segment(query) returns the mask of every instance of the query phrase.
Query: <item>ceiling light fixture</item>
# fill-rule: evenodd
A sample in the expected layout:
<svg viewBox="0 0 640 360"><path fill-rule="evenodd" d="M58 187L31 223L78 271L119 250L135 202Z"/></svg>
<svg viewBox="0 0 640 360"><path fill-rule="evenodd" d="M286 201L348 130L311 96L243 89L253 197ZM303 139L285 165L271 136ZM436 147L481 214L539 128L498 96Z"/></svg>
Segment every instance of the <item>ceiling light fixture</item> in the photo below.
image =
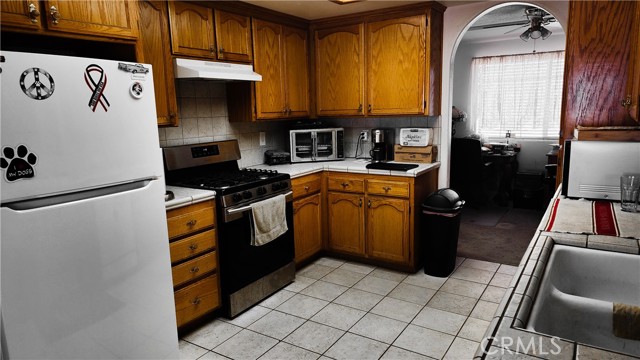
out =
<svg viewBox="0 0 640 360"><path fill-rule="evenodd" d="M555 21L555 19L544 19L544 11L537 9L533 8L525 10L525 12L530 21L531 26L520 35L520 39L526 42L530 38L535 40L541 38L544 40L548 38L552 33L552 32L542 26L542 24L547 24L552 21Z"/></svg>

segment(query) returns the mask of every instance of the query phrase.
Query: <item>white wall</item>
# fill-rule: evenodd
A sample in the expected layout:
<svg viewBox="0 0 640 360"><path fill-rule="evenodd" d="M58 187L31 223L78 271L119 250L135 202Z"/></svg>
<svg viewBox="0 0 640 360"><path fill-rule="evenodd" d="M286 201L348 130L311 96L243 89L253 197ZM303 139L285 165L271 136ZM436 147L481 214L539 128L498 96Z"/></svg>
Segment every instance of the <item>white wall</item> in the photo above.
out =
<svg viewBox="0 0 640 360"><path fill-rule="evenodd" d="M454 72L454 58L456 50L464 32L476 18L498 6L509 4L521 3L534 5L542 8L555 17L563 28L567 29L568 19L568 1L541 1L519 2L497 1L487 1L451 7L446 10L444 14L442 86L442 119L451 119L451 106L455 105L452 100ZM439 187L447 187L449 183L450 153L450 145L451 121L441 121L441 130L440 159L442 163L439 174Z"/></svg>

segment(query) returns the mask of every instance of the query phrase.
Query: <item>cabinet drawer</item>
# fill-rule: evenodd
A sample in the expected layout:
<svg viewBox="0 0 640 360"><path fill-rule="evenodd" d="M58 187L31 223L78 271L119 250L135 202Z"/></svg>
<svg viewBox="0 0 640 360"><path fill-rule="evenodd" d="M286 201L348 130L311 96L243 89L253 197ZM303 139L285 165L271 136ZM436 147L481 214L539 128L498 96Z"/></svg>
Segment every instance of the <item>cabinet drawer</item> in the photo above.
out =
<svg viewBox="0 0 640 360"><path fill-rule="evenodd" d="M175 301L177 325L179 327L220 306L220 301L218 274L214 274L195 283L175 292L174 297Z"/></svg>
<svg viewBox="0 0 640 360"><path fill-rule="evenodd" d="M366 185L368 194L372 194L389 196L402 197L409 198L409 184L405 182L400 182L384 180L374 180L368 179Z"/></svg>
<svg viewBox="0 0 640 360"><path fill-rule="evenodd" d="M300 178L292 179L292 187L293 195L294 199L313 194L321 190L321 174L315 174L313 175L305 176Z"/></svg>
<svg viewBox="0 0 640 360"><path fill-rule="evenodd" d="M214 225L215 214L213 206L213 201L209 201L182 208L172 210L167 213L168 230L169 238L173 238L200 230Z"/></svg>
<svg viewBox="0 0 640 360"><path fill-rule="evenodd" d="M216 247L216 234L214 229L213 229L170 243L170 250L171 262L174 263L193 257L208 251Z"/></svg>
<svg viewBox="0 0 640 360"><path fill-rule="evenodd" d="M364 183L363 179L344 177L332 177L328 177L327 184L328 190L348 192L357 193L364 193Z"/></svg>
<svg viewBox="0 0 640 360"><path fill-rule="evenodd" d="M214 251L198 257L176 266L172 268L173 285L176 287L189 281L193 280L214 270L217 268L217 253Z"/></svg>

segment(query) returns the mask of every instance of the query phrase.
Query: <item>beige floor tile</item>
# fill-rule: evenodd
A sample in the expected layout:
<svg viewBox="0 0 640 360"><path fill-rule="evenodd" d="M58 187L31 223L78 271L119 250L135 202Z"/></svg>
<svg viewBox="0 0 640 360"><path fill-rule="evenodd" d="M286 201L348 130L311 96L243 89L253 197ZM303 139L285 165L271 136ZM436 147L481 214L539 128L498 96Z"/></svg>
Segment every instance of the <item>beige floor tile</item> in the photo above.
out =
<svg viewBox="0 0 640 360"><path fill-rule="evenodd" d="M371 313L368 313L349 330L349 332L357 334L386 343L391 344L406 327L407 323Z"/></svg>
<svg viewBox="0 0 640 360"><path fill-rule="evenodd" d="M471 317L487 321L491 321L493 318L500 304L481 300L480 299L469 316Z"/></svg>
<svg viewBox="0 0 640 360"><path fill-rule="evenodd" d="M457 267L461 265L466 259L467 258L461 257L456 257L455 266Z"/></svg>
<svg viewBox="0 0 640 360"><path fill-rule="evenodd" d="M511 275L504 274L500 273L496 273L494 277L490 281L489 285L498 287L507 288L508 288L512 280L513 276Z"/></svg>
<svg viewBox="0 0 640 360"><path fill-rule="evenodd" d="M500 303L506 291L506 288L497 287L495 286L489 285L485 290L480 299L481 300L498 303Z"/></svg>
<svg viewBox="0 0 640 360"><path fill-rule="evenodd" d="M333 268L337 268L341 266L346 262L341 260L330 258L324 257L315 261L314 264L325 266Z"/></svg>
<svg viewBox="0 0 640 360"><path fill-rule="evenodd" d="M316 264L311 264L296 273L299 275L314 279L319 279L323 277L335 269L335 268Z"/></svg>
<svg viewBox="0 0 640 360"><path fill-rule="evenodd" d="M245 329L232 337L214 349L215 352L233 359L256 359L265 353L279 342L278 340ZM251 344L250 347L246 345Z"/></svg>
<svg viewBox="0 0 640 360"><path fill-rule="evenodd" d="M319 280L306 288L299 293L328 301L332 301L333 300L346 291L348 287L343 286Z"/></svg>
<svg viewBox="0 0 640 360"><path fill-rule="evenodd" d="M444 359L449 360L460 360L473 359L474 355L479 345L480 344L469 340L458 337L454 340L446 354Z"/></svg>
<svg viewBox="0 0 640 360"><path fill-rule="evenodd" d="M215 352L210 351L208 352L196 360L228 360L228 358Z"/></svg>
<svg viewBox="0 0 640 360"><path fill-rule="evenodd" d="M445 283L439 290L442 291L454 294L470 297L477 299L481 297L487 285L471 281L458 279L454 278L449 278Z"/></svg>
<svg viewBox="0 0 640 360"><path fill-rule="evenodd" d="M495 272L478 269L468 267L460 266L450 276L450 278L455 278L465 280L472 281L484 284L488 284L491 280Z"/></svg>
<svg viewBox="0 0 640 360"><path fill-rule="evenodd" d="M277 311L273 311L266 315L247 328L258 333L282 340L305 322L305 320L301 318L288 314Z"/></svg>
<svg viewBox="0 0 640 360"><path fill-rule="evenodd" d="M481 342L490 324L489 321L482 320L469 317L458 334L458 336L469 340L477 342Z"/></svg>
<svg viewBox="0 0 640 360"><path fill-rule="evenodd" d="M195 360L199 358L203 355L208 352L208 350L180 339L179 344L179 352L181 360Z"/></svg>
<svg viewBox="0 0 640 360"><path fill-rule="evenodd" d="M345 332L341 330L337 329L310 321L308 321L283 340L286 342L311 351L322 354L338 340Z"/></svg>
<svg viewBox="0 0 640 360"><path fill-rule="evenodd" d="M509 275L515 275L517 268L516 266L507 265L505 264L501 264L497 271L499 273Z"/></svg>
<svg viewBox="0 0 640 360"><path fill-rule="evenodd" d="M355 359L364 360L370 359L372 360L379 359L383 354L389 345L367 338L355 334L347 333L341 338L326 352L326 356L339 360L351 360Z"/></svg>
<svg viewBox="0 0 640 360"><path fill-rule="evenodd" d="M424 307L411 323L420 326L446 333L455 336L462 327L467 317L462 315L441 310L428 307Z"/></svg>
<svg viewBox="0 0 640 360"><path fill-rule="evenodd" d="M380 359L383 360L430 360L431 358L425 356L420 354L403 349L393 346L391 346Z"/></svg>
<svg viewBox="0 0 640 360"><path fill-rule="evenodd" d="M409 284L417 286L425 287L430 289L437 290L443 285L447 278L437 277L431 276L424 274L423 270L419 270L417 273L409 275L403 282Z"/></svg>
<svg viewBox="0 0 640 360"><path fill-rule="evenodd" d="M302 290L312 284L317 280L300 275L296 275L296 276L293 282L283 289L293 292L298 292Z"/></svg>
<svg viewBox="0 0 640 360"><path fill-rule="evenodd" d="M424 355L429 356L433 358L440 359L444 356L450 345L454 341L454 336L417 326L410 324L392 345Z"/></svg>
<svg viewBox="0 0 640 360"><path fill-rule="evenodd" d="M470 314L474 307L477 300L472 298L466 297L461 295L453 294L448 293L439 291L434 296L429 302L427 306L441 310L455 313L466 316Z"/></svg>
<svg viewBox="0 0 640 360"><path fill-rule="evenodd" d="M289 291L284 289L279 291L262 301L259 305L267 308L274 309L281 305L283 303L288 300L297 293Z"/></svg>
<svg viewBox="0 0 640 360"><path fill-rule="evenodd" d="M297 294L276 308L277 310L306 319L310 318L318 312L328 304L328 301L323 300L301 294Z"/></svg>
<svg viewBox="0 0 640 360"><path fill-rule="evenodd" d="M376 294L356 289L351 288L345 292L332 302L365 311L369 311L384 298L383 296Z"/></svg>
<svg viewBox="0 0 640 360"><path fill-rule="evenodd" d="M498 270L498 269L501 264L497 263L479 260L473 259L466 259L460 266L467 267L494 272Z"/></svg>
<svg viewBox="0 0 640 360"><path fill-rule="evenodd" d="M366 275L372 272L375 268L375 266L373 266L362 264L350 262L347 262L340 266L341 269L360 273Z"/></svg>
<svg viewBox="0 0 640 360"><path fill-rule="evenodd" d="M261 357L260 356L260 360L313 360L317 359L321 356L318 354L284 342L280 342Z"/></svg>
<svg viewBox="0 0 640 360"><path fill-rule="evenodd" d="M353 288L374 293L385 296L393 290L399 283L398 281L394 281L376 277L370 275L365 277L352 287Z"/></svg>
<svg viewBox="0 0 640 360"><path fill-rule="evenodd" d="M367 313L364 311L341 305L331 303L311 318L311 320L319 323L337 328L343 330L348 330Z"/></svg>
<svg viewBox="0 0 640 360"><path fill-rule="evenodd" d="M359 281L367 275L347 270L341 269L336 269L322 278L321 280L324 281L344 286L350 287L354 285Z"/></svg>
<svg viewBox="0 0 640 360"><path fill-rule="evenodd" d="M372 313L409 323L418 313L421 310L422 306L416 304L401 300L385 297L371 310Z"/></svg>
<svg viewBox="0 0 640 360"><path fill-rule="evenodd" d="M369 275L394 281L399 282L403 281L408 275L407 273L399 272L394 271L381 268L377 268L372 272Z"/></svg>
<svg viewBox="0 0 640 360"><path fill-rule="evenodd" d="M393 298L410 302L420 305L426 305L429 300L436 294L436 290L431 289L405 283L401 283L397 286L396 286L392 292L387 295Z"/></svg>
<svg viewBox="0 0 640 360"><path fill-rule="evenodd" d="M228 319L221 317L220 320L245 328L247 327L273 310L259 305L256 305L233 319Z"/></svg>
<svg viewBox="0 0 640 360"><path fill-rule="evenodd" d="M183 339L191 343L207 349L211 350L228 339L242 330L242 328L225 322L220 320L215 320L196 329L183 337Z"/></svg>

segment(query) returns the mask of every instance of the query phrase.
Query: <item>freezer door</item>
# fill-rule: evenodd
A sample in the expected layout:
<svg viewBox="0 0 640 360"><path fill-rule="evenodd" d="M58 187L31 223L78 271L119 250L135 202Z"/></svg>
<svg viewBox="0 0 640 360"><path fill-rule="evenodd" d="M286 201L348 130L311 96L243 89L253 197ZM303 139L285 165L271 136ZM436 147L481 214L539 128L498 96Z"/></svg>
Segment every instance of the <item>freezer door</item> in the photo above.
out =
<svg viewBox="0 0 640 360"><path fill-rule="evenodd" d="M2 333L4 359L155 359L178 358L178 343L165 212L163 200L164 186L161 180L147 182L137 189L24 210L17 210L6 207L1 207L2 225L1 231Z"/></svg>
<svg viewBox="0 0 640 360"><path fill-rule="evenodd" d="M162 175L163 170L157 130L153 81L151 66L93 59L1 51L0 74L1 98L0 140L1 154L0 185L3 203L33 197L73 191Z"/></svg>

